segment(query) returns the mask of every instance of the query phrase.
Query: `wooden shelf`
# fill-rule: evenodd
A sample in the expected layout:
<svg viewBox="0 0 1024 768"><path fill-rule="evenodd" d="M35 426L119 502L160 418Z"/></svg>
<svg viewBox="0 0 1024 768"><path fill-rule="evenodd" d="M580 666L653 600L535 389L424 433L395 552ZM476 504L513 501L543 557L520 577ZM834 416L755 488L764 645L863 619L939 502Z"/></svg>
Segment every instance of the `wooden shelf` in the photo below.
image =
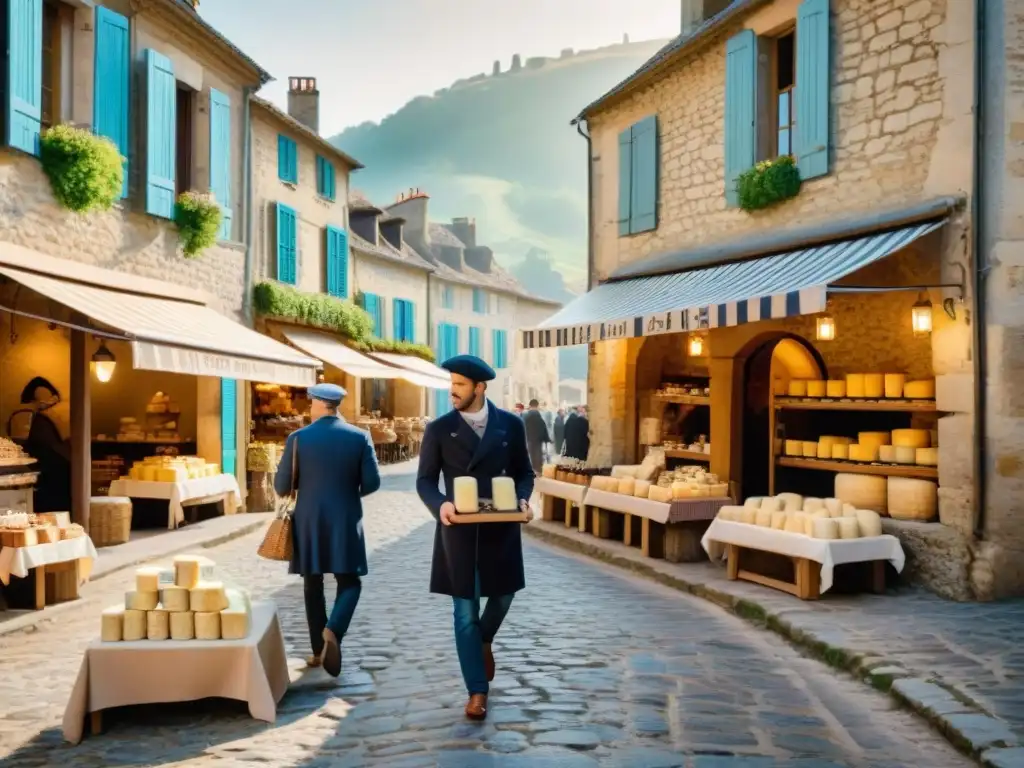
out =
<svg viewBox="0 0 1024 768"><path fill-rule="evenodd" d="M853 461L830 460L790 457L777 457L775 465L779 466L802 469L860 474L928 479L938 479L938 467L851 462Z"/></svg>
<svg viewBox="0 0 1024 768"><path fill-rule="evenodd" d="M710 396L681 395L669 394L658 394L656 393L654 397L659 400L673 403L700 406L698 405L710 406Z"/></svg>
<svg viewBox="0 0 1024 768"><path fill-rule="evenodd" d="M710 454L682 449L665 449L665 454L666 458L687 459L702 462L710 462L711 459Z"/></svg>
<svg viewBox="0 0 1024 768"><path fill-rule="evenodd" d="M855 411L905 412L937 412L935 400L877 399L823 399L775 397L774 402L776 410L810 410Z"/></svg>

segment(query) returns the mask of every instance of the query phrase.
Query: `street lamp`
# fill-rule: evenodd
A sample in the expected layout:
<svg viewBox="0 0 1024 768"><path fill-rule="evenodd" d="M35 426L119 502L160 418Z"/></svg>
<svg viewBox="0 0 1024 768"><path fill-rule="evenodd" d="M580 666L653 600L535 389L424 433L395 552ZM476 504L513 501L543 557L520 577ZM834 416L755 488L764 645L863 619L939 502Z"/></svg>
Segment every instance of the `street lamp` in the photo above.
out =
<svg viewBox="0 0 1024 768"><path fill-rule="evenodd" d="M912 326L914 336L919 337L926 336L931 333L933 328L932 305L929 299L922 293L920 298L912 307Z"/></svg>
<svg viewBox="0 0 1024 768"><path fill-rule="evenodd" d="M99 347L92 356L90 366L97 380L102 383L106 383L110 381L114 373L116 366L116 359L103 342L101 342Z"/></svg>

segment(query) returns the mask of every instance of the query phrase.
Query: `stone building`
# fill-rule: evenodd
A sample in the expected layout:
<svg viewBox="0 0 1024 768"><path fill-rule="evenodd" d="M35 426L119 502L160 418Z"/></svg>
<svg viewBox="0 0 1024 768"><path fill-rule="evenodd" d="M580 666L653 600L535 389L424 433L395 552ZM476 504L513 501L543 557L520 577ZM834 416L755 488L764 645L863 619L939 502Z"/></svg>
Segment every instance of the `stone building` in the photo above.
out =
<svg viewBox="0 0 1024 768"><path fill-rule="evenodd" d="M751 454L747 379L760 350L789 338L810 350L824 379L857 371L902 371L912 378L936 378L938 522L886 521L910 554L909 574L947 597L978 600L1024 593L1024 538L1020 494L1024 419L1016 405L1020 291L1012 245L1021 236L1019 192L1021 94L1014 62L1024 16L1020 3L983 4L957 0L682 0L683 32L631 76L582 110L576 121L588 136L591 194L590 292L523 336L526 346L548 347L590 342L591 459L601 465L639 458L638 422L663 374L703 375L711 382L711 469L743 486L759 483ZM758 163L791 156L803 182L795 196L767 205L753 204ZM923 299L933 323L930 333L915 333L911 309ZM833 340L817 326L820 318L832 319ZM972 93L983 107L974 115Z"/></svg>
<svg viewBox="0 0 1024 768"><path fill-rule="evenodd" d="M386 209L386 214L402 219L405 241L432 266L427 301L431 345L440 360L455 354L475 353L492 364L499 376L490 386L490 396L498 406L509 408L533 398L551 406L558 402L558 350L522 350L512 329L542 322L558 308L558 303L530 296L519 282L498 265L490 248L477 242L476 221L462 217L444 225L429 219L429 196L418 190L411 190ZM447 392L438 392L429 412L434 416L450 409Z"/></svg>
<svg viewBox="0 0 1024 768"><path fill-rule="evenodd" d="M242 428L236 380L249 379L306 383L315 380L315 361L242 326L248 279L246 177L249 96L271 77L203 20L190 3L179 0L102 0L11 0L8 33L5 148L0 152L0 194L6 199L0 221L0 289L4 329L0 352L0 422L19 408L21 387L34 375L46 376L62 394L61 403L50 412L63 436L72 438L72 509L77 520L87 520L93 435L117 433L119 416L143 415L147 399L160 389L180 401L182 423L200 455L234 473L245 470L237 461L237 440ZM40 132L63 122L83 127L111 140L125 158L126 180L122 199L110 210L76 214L57 204L39 159ZM213 193L224 217L217 241L194 258L185 258L173 218L177 194L191 190ZM116 371L110 381L90 384L90 359L102 345L116 357Z"/></svg>

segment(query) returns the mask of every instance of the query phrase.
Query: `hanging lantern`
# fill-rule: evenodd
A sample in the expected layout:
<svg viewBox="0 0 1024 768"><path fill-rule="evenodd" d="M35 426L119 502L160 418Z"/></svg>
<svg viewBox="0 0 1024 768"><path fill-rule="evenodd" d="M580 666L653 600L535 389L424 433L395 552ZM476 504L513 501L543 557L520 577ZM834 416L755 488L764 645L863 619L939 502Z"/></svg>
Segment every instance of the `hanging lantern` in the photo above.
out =
<svg viewBox="0 0 1024 768"><path fill-rule="evenodd" d="M932 303L924 294L922 294L918 301L912 306L912 327L914 335L918 337L926 336L932 332L933 326Z"/></svg>
<svg viewBox="0 0 1024 768"><path fill-rule="evenodd" d="M703 355L704 349L704 345L702 337L698 335L691 335L688 342L688 354L692 357L699 357Z"/></svg>
<svg viewBox="0 0 1024 768"><path fill-rule="evenodd" d="M835 319L829 315L826 315L816 318L816 339L819 341L833 341L836 336L836 326Z"/></svg>
<svg viewBox="0 0 1024 768"><path fill-rule="evenodd" d="M90 367L97 380L102 383L106 383L110 381L114 373L116 366L116 359L102 341L96 352L92 355Z"/></svg>

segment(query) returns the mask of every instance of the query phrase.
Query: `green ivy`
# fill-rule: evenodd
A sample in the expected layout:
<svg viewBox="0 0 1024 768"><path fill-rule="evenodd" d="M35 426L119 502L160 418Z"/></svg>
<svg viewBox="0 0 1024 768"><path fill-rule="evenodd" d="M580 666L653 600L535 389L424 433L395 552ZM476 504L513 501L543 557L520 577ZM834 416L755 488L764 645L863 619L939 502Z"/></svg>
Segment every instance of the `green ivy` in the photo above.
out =
<svg viewBox="0 0 1024 768"><path fill-rule="evenodd" d="M362 351L386 353L414 356L431 362L435 361L435 354L429 346L410 342L382 339L371 337L370 339L353 344L356 348Z"/></svg>
<svg viewBox="0 0 1024 768"><path fill-rule="evenodd" d="M800 173L792 157L786 156L774 160L761 162L738 176L738 195L740 208L746 211L759 210L796 196L799 192L801 185Z"/></svg>
<svg viewBox="0 0 1024 768"><path fill-rule="evenodd" d="M189 191L185 191L177 198L174 211L174 220L177 225L184 255L188 258L194 258L204 250L216 243L221 226L223 214L220 206L211 194Z"/></svg>
<svg viewBox="0 0 1024 768"><path fill-rule="evenodd" d="M50 181L54 196L63 207L78 213L84 213L94 210L109 210L121 196L124 183L124 160L115 144L108 139L68 124L61 124L48 129L40 135L40 158L42 167Z"/></svg>

